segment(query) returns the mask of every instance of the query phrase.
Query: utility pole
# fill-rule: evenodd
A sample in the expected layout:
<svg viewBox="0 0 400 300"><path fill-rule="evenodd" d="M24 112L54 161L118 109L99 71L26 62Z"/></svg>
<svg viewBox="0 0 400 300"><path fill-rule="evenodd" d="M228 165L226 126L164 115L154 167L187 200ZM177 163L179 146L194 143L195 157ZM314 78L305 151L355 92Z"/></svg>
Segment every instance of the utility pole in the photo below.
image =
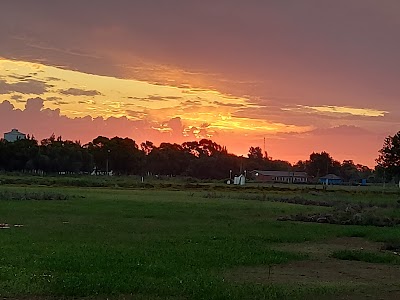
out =
<svg viewBox="0 0 400 300"><path fill-rule="evenodd" d="M266 142L265 141L265 136L263 139L263 155L265 155L266 151L265 149L266 145L265 147ZM267 159L267 157L264 158Z"/></svg>

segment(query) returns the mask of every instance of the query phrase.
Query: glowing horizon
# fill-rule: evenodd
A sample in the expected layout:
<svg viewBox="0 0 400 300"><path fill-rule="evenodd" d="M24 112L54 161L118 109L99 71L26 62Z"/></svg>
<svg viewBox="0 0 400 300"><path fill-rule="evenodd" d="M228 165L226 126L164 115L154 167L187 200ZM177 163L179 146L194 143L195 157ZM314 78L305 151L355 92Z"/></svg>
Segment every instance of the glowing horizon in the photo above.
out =
<svg viewBox="0 0 400 300"><path fill-rule="evenodd" d="M197 139L206 138L222 141L232 148L233 153L243 154L243 147L235 149L225 135L240 136L245 140L249 140L247 148L253 145L255 140L260 140L254 146L259 146L263 137L275 136L279 140L279 134L295 134L308 133L314 130L314 126L302 126L268 121L262 118L235 116L237 112L246 109L259 109L260 106L246 98L223 94L215 90L211 90L155 84L144 81L103 76L63 69L38 63L34 63L4 59L0 59L0 67L2 71L3 85L9 87L10 92L0 94L0 103L7 101L16 109L26 110L27 100L37 97L43 100L43 105L39 111L58 111L59 116L74 119L84 119L88 117L92 120L100 117L105 121L110 118L125 118L132 121L144 121L148 123L148 129L171 135L179 141L189 137ZM354 108L306 107L308 111L312 110L316 113L334 112L339 113L349 113L354 115L381 116L384 112ZM45 137L45 135L35 132L31 132L37 136ZM296 111L297 107L281 109ZM41 89L40 93L34 89ZM308 158L306 153L303 158Z"/></svg>

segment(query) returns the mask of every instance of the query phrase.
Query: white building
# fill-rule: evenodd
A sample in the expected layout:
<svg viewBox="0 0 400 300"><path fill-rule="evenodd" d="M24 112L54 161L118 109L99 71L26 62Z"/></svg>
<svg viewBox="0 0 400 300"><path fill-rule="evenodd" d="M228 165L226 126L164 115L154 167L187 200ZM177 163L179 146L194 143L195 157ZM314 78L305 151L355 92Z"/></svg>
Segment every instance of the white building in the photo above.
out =
<svg viewBox="0 0 400 300"><path fill-rule="evenodd" d="M26 139L26 135L25 134L20 132L16 129L12 129L10 132L4 133L4 139L8 141L9 142L14 142L21 139Z"/></svg>

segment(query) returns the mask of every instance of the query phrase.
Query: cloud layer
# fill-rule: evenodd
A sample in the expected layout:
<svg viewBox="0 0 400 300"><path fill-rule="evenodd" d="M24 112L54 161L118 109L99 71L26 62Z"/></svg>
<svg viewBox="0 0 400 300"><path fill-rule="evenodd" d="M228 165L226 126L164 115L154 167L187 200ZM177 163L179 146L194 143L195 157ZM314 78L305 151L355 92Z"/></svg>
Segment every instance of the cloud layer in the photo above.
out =
<svg viewBox="0 0 400 300"><path fill-rule="evenodd" d="M1 42L0 58L0 101L16 117L36 112L35 116L51 115L56 129L83 139L77 124L98 128L116 136L120 130L129 136L140 135L135 130L176 139L204 135L219 139L236 151L244 152L242 144L258 146L266 136L274 156L292 160L312 150L327 147L343 158L350 155L372 165L382 138L400 128L399 94L400 55L400 24L398 16L400 2L396 0L339 0L330 2L313 0L291 2L250 0L160 1L97 0L95 15L92 3L72 0L50 5L45 1L18 0L2 3L0 13L0 38ZM10 124L2 119L0 125L7 130ZM39 97L42 101L41 108L38 100L26 100ZM352 145L351 149L344 149L343 145Z"/></svg>

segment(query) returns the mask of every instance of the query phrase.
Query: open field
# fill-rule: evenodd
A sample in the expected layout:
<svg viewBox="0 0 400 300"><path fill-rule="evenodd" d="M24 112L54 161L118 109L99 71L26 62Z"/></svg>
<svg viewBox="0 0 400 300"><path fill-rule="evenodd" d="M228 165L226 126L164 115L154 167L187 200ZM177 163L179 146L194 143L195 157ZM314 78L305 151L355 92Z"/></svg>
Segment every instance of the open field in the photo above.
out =
<svg viewBox="0 0 400 300"><path fill-rule="evenodd" d="M180 183L124 186L121 179L106 179L106 187L71 187L61 181L47 182L29 184L29 179L3 176L0 188L0 222L4 228L0 230L0 296L12 299L57 299L61 298L110 299L363 299L367 298L392 299L400 297L399 269L400 227L396 222L400 217L400 194L395 188L382 193L376 188L357 187L350 189L324 191L312 188L285 186L263 188L255 186L243 189L215 184L208 185ZM296 216L301 216L305 221L297 221ZM123 182L128 185L130 179L124 178ZM334 224L343 222L349 225Z"/></svg>

